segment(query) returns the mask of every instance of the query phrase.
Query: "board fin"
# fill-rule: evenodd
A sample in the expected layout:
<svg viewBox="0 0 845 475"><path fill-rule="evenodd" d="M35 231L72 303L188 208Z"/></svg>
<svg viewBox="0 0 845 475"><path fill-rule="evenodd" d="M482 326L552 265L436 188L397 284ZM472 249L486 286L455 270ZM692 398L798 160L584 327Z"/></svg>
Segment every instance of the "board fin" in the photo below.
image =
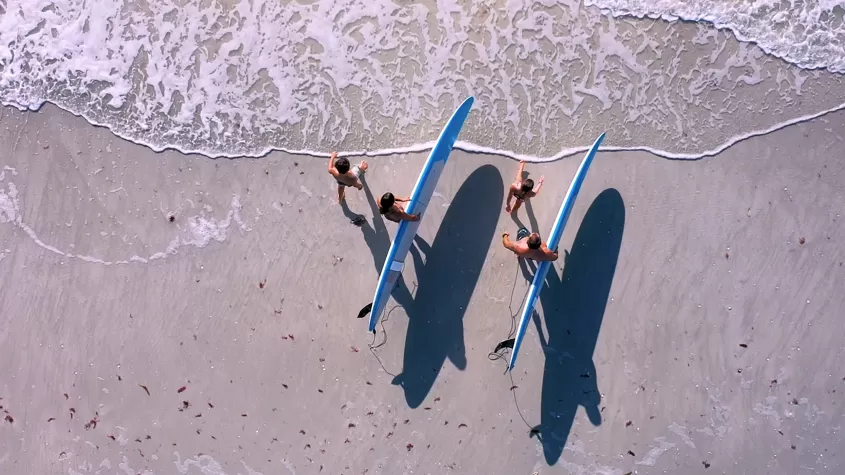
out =
<svg viewBox="0 0 845 475"><path fill-rule="evenodd" d="M504 340L499 343L495 348L494 353L498 353L501 349L508 348L512 349L514 345L515 339L511 338L511 339Z"/></svg>
<svg viewBox="0 0 845 475"><path fill-rule="evenodd" d="M365 306L360 310L358 315L357 318L363 318L368 314L371 312L373 304L371 303Z"/></svg>

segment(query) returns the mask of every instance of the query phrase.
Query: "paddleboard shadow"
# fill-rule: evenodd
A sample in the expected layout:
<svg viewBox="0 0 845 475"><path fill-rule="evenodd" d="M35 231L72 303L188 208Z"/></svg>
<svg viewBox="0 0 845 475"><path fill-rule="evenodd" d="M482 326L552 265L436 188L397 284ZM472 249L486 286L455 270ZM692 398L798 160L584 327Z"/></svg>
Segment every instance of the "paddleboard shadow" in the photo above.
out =
<svg viewBox="0 0 845 475"><path fill-rule="evenodd" d="M533 318L545 358L541 394L539 435L542 440L545 460L550 465L557 463L567 442L579 406L583 406L590 422L596 426L602 424L599 382L593 358L605 313L621 247L625 220L625 205L617 190L607 189L598 195L589 208L577 233L562 273L555 266L546 274L546 286L539 297L545 331L541 327L537 315ZM532 273L537 267L526 262L527 272Z"/></svg>
<svg viewBox="0 0 845 475"><path fill-rule="evenodd" d="M460 370L465 369L467 363L464 336L463 318L468 307L496 233L501 210L495 203L500 203L505 195L502 177L497 168L491 165L484 165L471 173L452 199L437 233L425 255L425 263L416 268L417 287L413 301L404 311L409 318L404 350L402 371L392 382L402 387L408 404L412 408L418 407L426 398L447 358Z"/></svg>

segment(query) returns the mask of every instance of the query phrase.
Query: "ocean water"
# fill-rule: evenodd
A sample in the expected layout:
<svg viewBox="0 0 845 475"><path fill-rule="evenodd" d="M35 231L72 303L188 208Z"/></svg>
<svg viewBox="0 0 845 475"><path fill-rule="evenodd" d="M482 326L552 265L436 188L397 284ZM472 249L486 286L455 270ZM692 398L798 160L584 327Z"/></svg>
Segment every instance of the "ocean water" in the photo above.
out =
<svg viewBox="0 0 845 475"><path fill-rule="evenodd" d="M257 156L273 149L321 154L336 150L374 154L427 148L455 107L470 93L477 99L461 138L460 147L538 161L551 159L588 147L601 131L609 132L604 148L640 148L678 159L709 155L745 137L845 107L845 2L829 0L584 0L497 0L479 1L429 0L414 4L385 0L0 0L0 102L33 110L49 101L121 136L157 149L173 148L215 156Z"/></svg>

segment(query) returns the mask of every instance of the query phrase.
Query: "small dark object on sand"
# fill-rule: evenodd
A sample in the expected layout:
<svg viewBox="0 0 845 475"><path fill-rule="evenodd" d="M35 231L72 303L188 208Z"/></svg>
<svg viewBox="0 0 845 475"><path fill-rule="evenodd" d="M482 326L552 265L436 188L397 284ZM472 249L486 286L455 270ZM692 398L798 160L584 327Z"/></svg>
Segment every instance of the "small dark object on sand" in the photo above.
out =
<svg viewBox="0 0 845 475"><path fill-rule="evenodd" d="M358 226L362 226L366 221L364 217L359 215L354 218L350 219L351 224Z"/></svg>

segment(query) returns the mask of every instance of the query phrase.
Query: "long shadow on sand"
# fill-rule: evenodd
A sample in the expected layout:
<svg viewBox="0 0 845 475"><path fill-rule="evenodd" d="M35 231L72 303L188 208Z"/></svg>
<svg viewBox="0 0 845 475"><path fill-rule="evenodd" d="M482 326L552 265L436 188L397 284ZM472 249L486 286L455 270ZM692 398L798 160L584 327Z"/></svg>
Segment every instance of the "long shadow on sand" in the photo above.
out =
<svg viewBox="0 0 845 475"><path fill-rule="evenodd" d="M532 431L542 440L546 462L550 465L557 463L566 444L579 405L584 407L591 423L596 426L601 424L600 401L595 365L592 360L616 267L624 229L625 215L624 202L616 189L605 189L591 204L576 235L571 251L566 258L561 279L554 267L548 272L546 286L540 294L547 334L545 336L535 313L534 320L545 356L545 362L541 398L541 424ZM520 262L524 272L529 279L535 269L532 262Z"/></svg>
<svg viewBox="0 0 845 475"><path fill-rule="evenodd" d="M425 400L447 357L460 371L466 368L466 359L462 320L484 264L501 211L499 206L504 196L502 175L495 166L485 165L475 170L461 186L451 203L430 248L425 251L425 264L415 262L418 286L413 302L404 307L409 319L403 359L403 370L392 382L402 387L409 407L416 408Z"/></svg>
<svg viewBox="0 0 845 475"><path fill-rule="evenodd" d="M371 226L365 216L354 212L350 209L345 200L341 205L344 215L351 220L361 220L360 228L365 241L373 256L373 262L377 272L381 272L391 244L391 239L381 214L377 203L366 181L362 179L365 194L373 215ZM398 284L392 295L400 305L408 305L413 300L410 293L401 276ZM411 253L416 265L421 258L418 250L412 246ZM414 241L423 249L427 248L426 242L417 236Z"/></svg>
<svg viewBox="0 0 845 475"><path fill-rule="evenodd" d="M348 206L346 200L340 204L345 216L352 221L357 220L361 221L360 229L367 245L370 249L372 253L375 267L380 272L387 255L391 243L389 234L387 230L383 219L378 210L378 206L372 193L366 181L362 179L364 187L364 191L373 214L372 225L366 220L364 215L353 212Z"/></svg>

